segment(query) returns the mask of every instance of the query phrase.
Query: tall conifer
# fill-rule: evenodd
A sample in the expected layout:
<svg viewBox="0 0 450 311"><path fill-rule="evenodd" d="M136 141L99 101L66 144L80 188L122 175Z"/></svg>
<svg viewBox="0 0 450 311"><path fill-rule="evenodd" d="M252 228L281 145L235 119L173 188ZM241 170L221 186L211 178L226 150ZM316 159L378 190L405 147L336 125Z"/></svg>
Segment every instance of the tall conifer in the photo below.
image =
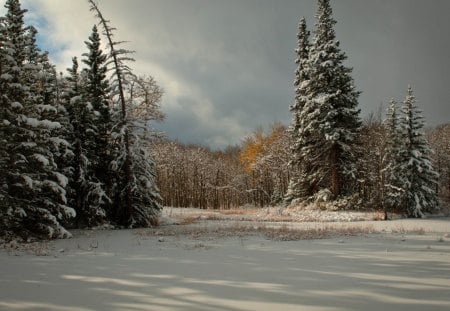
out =
<svg viewBox="0 0 450 311"><path fill-rule="evenodd" d="M310 33L307 29L306 21L303 17L299 23L298 36L298 46L296 50L297 57L295 61L297 65L294 82L295 92L295 99L294 103L290 108L292 115L291 127L288 129L294 143L291 147L291 155L289 165L291 169L291 175L288 190L284 199L287 204L294 200L304 196L305 192L301 184L306 170L303 164L302 155L302 150L306 145L306 140L304 140L301 134L303 131L301 119L301 114L305 104L307 93L308 95L309 65L308 61L309 59L310 44L309 39Z"/></svg>
<svg viewBox="0 0 450 311"><path fill-rule="evenodd" d="M347 57L341 50L339 44L335 37L334 26L336 22L332 16L332 11L329 0L319 0L316 28L308 59L307 70L308 79L300 84L304 92L301 97L302 107L299 117L299 137L295 143L298 147L295 153L302 165L303 169L299 179L300 191L304 197L314 196L320 192L335 198L353 193L356 176L356 150L357 138L361 125L357 100L359 94L354 87L350 68L345 67L343 63Z"/></svg>
<svg viewBox="0 0 450 311"><path fill-rule="evenodd" d="M107 215L104 206L109 200L100 182L95 178L95 164L96 157L95 139L97 134L96 119L95 113L91 104L87 99L85 93L85 82L80 75L78 61L74 56L72 67L67 69L69 75L66 80L66 86L64 97L73 130L71 141L73 146L74 154L72 165L74 169L70 184L71 188L71 203L77 212L76 221L76 227L93 227L105 223Z"/></svg>
<svg viewBox="0 0 450 311"><path fill-rule="evenodd" d="M111 116L108 97L109 91L109 84L106 75L107 71L106 62L108 56L101 51L101 40L96 26L94 25L89 41L84 41L89 51L90 52L84 54L83 63L87 65L86 72L85 99L91 104L95 115L95 123L97 132L94 139L93 154L91 160L96 178L100 182L106 187L110 182L110 176L108 175L110 159L110 145L109 143L111 131Z"/></svg>
<svg viewBox="0 0 450 311"><path fill-rule="evenodd" d="M437 174L434 170L430 158L431 151L423 131L424 125L424 120L421 111L417 108L415 97L410 86L408 92L401 109L402 115L400 122L400 139L402 146L400 153L400 173L403 190L402 206L409 217L423 217L424 213L435 211L438 207L438 202L436 190Z"/></svg>

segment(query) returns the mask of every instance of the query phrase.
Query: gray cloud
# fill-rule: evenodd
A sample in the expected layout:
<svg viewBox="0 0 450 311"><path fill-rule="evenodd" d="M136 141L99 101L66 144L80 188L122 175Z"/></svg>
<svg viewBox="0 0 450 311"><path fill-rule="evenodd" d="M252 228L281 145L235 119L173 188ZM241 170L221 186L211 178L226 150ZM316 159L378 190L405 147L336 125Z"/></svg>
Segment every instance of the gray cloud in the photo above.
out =
<svg viewBox="0 0 450 311"><path fill-rule="evenodd" d="M300 18L305 15L309 27L312 31L315 21L316 1L226 0L135 0L131 1L103 0L99 3L104 13L118 29L117 37L131 42L126 46L137 51L135 69L140 72L153 75L166 91L162 106L168 117L165 123L157 126L181 141L207 144L217 147L240 142L242 137L259 126L265 126L274 121L290 122L289 107L293 99L293 78L297 25ZM450 23L447 14L450 10L450 1L392 0L367 1L355 0L332 1L336 26L337 37L348 56L348 64L353 67L356 86L361 91L360 104L363 116L378 109L381 102L386 103L392 96L402 101L409 83L413 86L419 105L423 108L425 117L430 125L448 122L449 106L450 38L448 34ZM86 39L95 20L84 1L62 0L24 0L24 6L30 8L35 20L46 18L40 30L55 62L63 69L69 65L71 56L82 55Z"/></svg>

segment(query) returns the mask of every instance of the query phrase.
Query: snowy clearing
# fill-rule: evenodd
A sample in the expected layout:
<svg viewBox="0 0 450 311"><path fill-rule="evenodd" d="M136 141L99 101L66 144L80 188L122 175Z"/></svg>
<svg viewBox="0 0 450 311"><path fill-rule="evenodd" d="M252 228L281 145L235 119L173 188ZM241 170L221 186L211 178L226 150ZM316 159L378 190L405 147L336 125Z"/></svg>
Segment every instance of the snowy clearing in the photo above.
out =
<svg viewBox="0 0 450 311"><path fill-rule="evenodd" d="M116 231L103 230L75 231L72 239L30 244L25 247L10 245L0 252L0 310L67 310L80 311L105 310L347 310L450 310L450 218L415 220L372 221L323 223L286 223L208 219L208 212L193 210L165 210L165 222L160 228ZM307 240L277 241L270 233L292 233L310 230L312 235ZM331 232L331 236L320 236L325 232ZM185 221L185 225L169 225ZM166 216L171 212L173 219Z"/></svg>

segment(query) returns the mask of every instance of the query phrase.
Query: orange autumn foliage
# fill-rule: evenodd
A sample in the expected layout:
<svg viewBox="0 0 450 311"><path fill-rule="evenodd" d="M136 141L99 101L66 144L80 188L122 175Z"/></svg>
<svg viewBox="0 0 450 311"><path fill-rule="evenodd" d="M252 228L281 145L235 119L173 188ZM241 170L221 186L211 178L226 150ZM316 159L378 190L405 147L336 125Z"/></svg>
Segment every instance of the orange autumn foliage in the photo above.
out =
<svg viewBox="0 0 450 311"><path fill-rule="evenodd" d="M259 159L263 157L269 153L271 149L281 138L284 134L286 129L283 125L279 124L274 124L266 137L261 129L256 130L250 137L247 137L243 144L242 150L240 154L240 161L247 173L249 173L254 169L255 165Z"/></svg>

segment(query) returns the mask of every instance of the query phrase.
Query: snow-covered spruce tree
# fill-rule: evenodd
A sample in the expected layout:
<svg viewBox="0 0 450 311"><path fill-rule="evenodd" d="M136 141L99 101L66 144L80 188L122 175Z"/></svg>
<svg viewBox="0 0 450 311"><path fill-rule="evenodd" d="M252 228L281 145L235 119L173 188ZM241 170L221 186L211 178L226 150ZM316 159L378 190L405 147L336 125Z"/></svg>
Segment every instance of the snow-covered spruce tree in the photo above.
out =
<svg viewBox="0 0 450 311"><path fill-rule="evenodd" d="M400 140L402 148L400 151L400 163L399 167L401 180L400 181L403 189L402 206L408 216L416 218L423 217L425 212L434 212L438 207L438 200L436 191L437 175L432 166L430 159L430 155L431 151L429 147L423 131L424 125L424 120L421 111L417 108L415 99L411 87L408 87L408 92L401 109L402 115L400 122Z"/></svg>
<svg viewBox="0 0 450 311"><path fill-rule="evenodd" d="M110 149L109 140L112 126L108 96L109 92L109 84L106 76L107 70L106 63L107 55L103 53L100 46L101 42L97 27L94 25L89 41L85 42L89 52L84 54L83 62L88 67L85 69L86 77L86 83L84 92L85 98L91 105L94 111L95 117L95 123L97 131L94 140L92 158L90 159L96 179L104 185L105 190L110 188L109 163L111 162L110 155Z"/></svg>
<svg viewBox="0 0 450 311"><path fill-rule="evenodd" d="M107 215L103 207L109 200L101 184L95 177L94 165L96 157L95 139L97 134L96 119L95 113L92 106L85 96L84 88L78 67L78 61L75 56L72 63L72 67L67 69L69 74L66 80L66 84L63 96L68 113L73 132L70 138L73 148L74 155L72 164L73 170L73 174L70 181L70 202L77 214L75 221L75 227L92 227L100 225L106 222Z"/></svg>
<svg viewBox="0 0 450 311"><path fill-rule="evenodd" d="M303 17L299 24L298 37L298 46L296 50L297 57L295 61L297 65L294 82L295 92L295 99L294 104L289 107L292 114L292 120L288 131L294 144L290 147L291 155L289 165L291 173L288 189L283 200L288 204L294 200L305 197L305 191L300 182L306 178L303 177L306 171L302 157L302 149L306 147L306 141L302 135L303 131L301 119L301 114L305 104L306 97L308 93L309 65L309 58L310 44L309 39L310 33L307 29L306 21Z"/></svg>
<svg viewBox="0 0 450 311"><path fill-rule="evenodd" d="M357 138L361 125L357 100L359 94L354 87L350 68L345 67L343 63L346 58L345 53L340 50L339 43L335 38L335 33L333 27L336 22L332 17L332 11L329 0L319 0L316 29L309 56L307 90L304 99L303 109L300 115L302 148L298 151L305 170L301 177L302 191L308 195L315 195L319 193L328 193L327 197L336 197L353 194L356 172L356 152Z"/></svg>
<svg viewBox="0 0 450 311"><path fill-rule="evenodd" d="M159 192L156 186L154 176L154 166L151 161L146 155L145 147L140 142L139 137L142 131L138 121L130 117L127 110L127 100L125 94L125 85L135 77L125 62L132 60L129 56L130 52L119 48L120 42L113 41L113 29L103 16L94 0L88 0L92 10L103 27L103 32L106 37L109 49L109 60L112 67L113 75L111 83L112 94L116 102L116 114L113 118L114 122L112 135L115 145L111 167L114 175L114 182L111 197L114 203L113 209L115 223L120 226L129 227L147 227L157 223L161 208Z"/></svg>
<svg viewBox="0 0 450 311"><path fill-rule="evenodd" d="M41 104L37 106L42 119L46 119L54 122L58 122L61 126L56 135L50 138L51 143L49 146L53 154L59 172L65 176L69 177L73 168L69 165L73 156L72 147L68 140L68 133L72 133L73 130L70 123L68 113L61 100L61 82L58 78L55 67L49 60L48 56L48 52L41 53L39 49L36 45L35 35L37 34L37 30L33 27L29 27L31 36L30 39L31 44L29 56L32 63L35 58L35 62L39 64L37 69L36 79L32 92L41 99Z"/></svg>
<svg viewBox="0 0 450 311"><path fill-rule="evenodd" d="M11 44L7 38L7 29L5 17L1 16L0 19L0 236L5 235L9 225L11 216L8 215L7 212L12 201L8 193L9 184L8 183L7 173L11 168L10 158L8 153L9 139L14 130L14 126L11 122L14 118L15 115L12 109L8 94L7 93L10 87L10 82L12 78L11 71L11 67L14 65Z"/></svg>
<svg viewBox="0 0 450 311"><path fill-rule="evenodd" d="M383 177L384 181L383 194L383 205L385 212L388 210L397 211L401 208L403 192L403 186L401 178L400 165L400 153L402 149L402 144L400 136L397 112L397 104L394 99L392 99L387 110L387 117L384 124L386 131L386 144L383 162Z"/></svg>
<svg viewBox="0 0 450 311"><path fill-rule="evenodd" d="M62 74L59 77L53 65L48 68L47 82L49 86L45 87L53 99L56 110L56 114L54 117L54 121L61 123L60 136L51 139L52 144L51 146L58 169L58 171L68 178L70 182L74 169L72 166L74 154L72 145L69 141L73 134L73 128L71 123L69 114L64 104L62 96L64 84ZM70 190L69 185L67 185L66 189L68 201Z"/></svg>
<svg viewBox="0 0 450 311"><path fill-rule="evenodd" d="M66 206L66 193L65 188L67 179L58 170L51 147L53 141L60 133L61 124L50 119L55 112L55 108L50 99L46 97L44 78L46 73L42 55L35 45L36 30L25 26L23 20L26 10L22 10L18 0L8 0L5 5L7 12L3 22L2 40L6 49L1 49L2 57L1 70L3 126L2 133L6 157L6 161L2 161L1 171L4 176L2 187L2 233L18 236L27 239L31 237L48 238L57 238L70 236L60 222L75 215L73 209Z"/></svg>

